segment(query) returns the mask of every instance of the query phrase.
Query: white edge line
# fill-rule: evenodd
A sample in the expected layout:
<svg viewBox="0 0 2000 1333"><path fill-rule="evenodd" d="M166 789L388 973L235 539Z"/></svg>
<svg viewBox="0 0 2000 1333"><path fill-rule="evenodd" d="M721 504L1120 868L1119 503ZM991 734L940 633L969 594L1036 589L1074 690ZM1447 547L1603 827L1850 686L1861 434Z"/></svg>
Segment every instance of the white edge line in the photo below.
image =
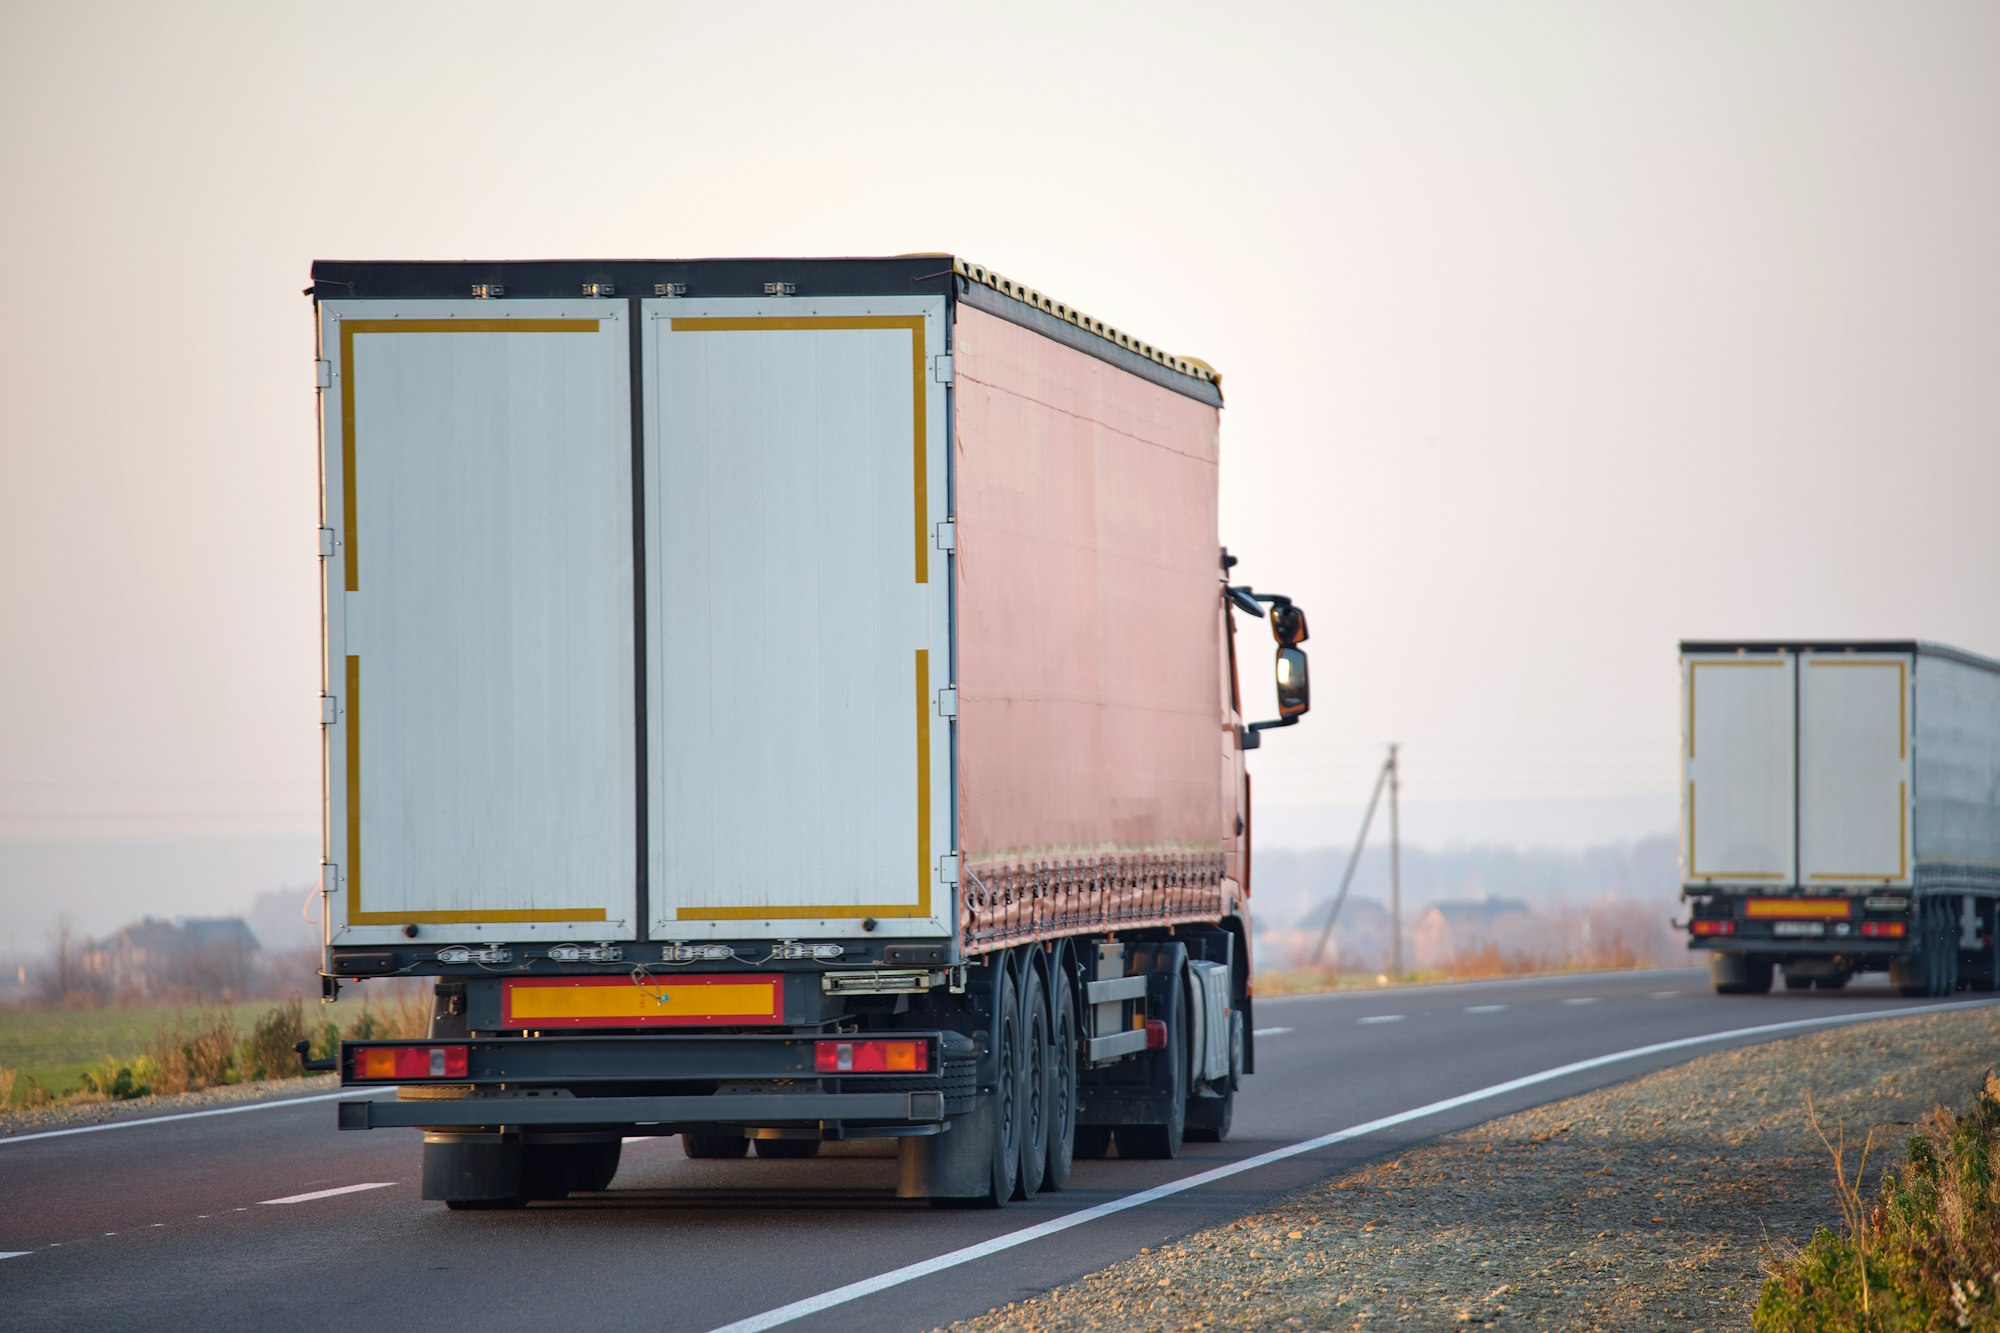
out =
<svg viewBox="0 0 2000 1333"><path fill-rule="evenodd" d="M1254 1029L1253 1036L1274 1036L1288 1034L1294 1031L1292 1027L1280 1026Z"/></svg>
<svg viewBox="0 0 2000 1333"><path fill-rule="evenodd" d="M33 1252L27 1251L19 1252L0 1252L0 1261L18 1257L24 1257Z"/></svg>
<svg viewBox="0 0 2000 1333"><path fill-rule="evenodd" d="M1959 1003L1823 1016L1730 1030L1677 1039L1598 1056L1534 1073L1262 1153L914 1263L715 1328L711 1333L756 1333L1103 1218L1255 1169L1416 1120L1615 1063L1742 1038L1820 1027L1986 1007L1995 1001L1969 1004Z"/></svg>
<svg viewBox="0 0 2000 1333"><path fill-rule="evenodd" d="M396 1182L372 1182L333 1188L267 1200L259 1201L260 1206L269 1205L287 1205L389 1187L393 1186Z"/></svg>
<svg viewBox="0 0 2000 1333"><path fill-rule="evenodd" d="M0 1147L22 1142L193 1119L264 1110L297 1105L369 1096L379 1093L382 1089L358 1089L326 1094L289 1098L159 1116L146 1117L12 1136L0 1135Z"/></svg>

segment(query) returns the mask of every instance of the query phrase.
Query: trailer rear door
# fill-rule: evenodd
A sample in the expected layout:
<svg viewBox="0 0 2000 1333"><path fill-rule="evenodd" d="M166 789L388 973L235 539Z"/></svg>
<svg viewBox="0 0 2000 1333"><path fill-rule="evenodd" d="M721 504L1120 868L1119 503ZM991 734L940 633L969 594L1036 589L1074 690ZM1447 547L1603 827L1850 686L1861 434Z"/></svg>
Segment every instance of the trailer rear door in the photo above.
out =
<svg viewBox="0 0 2000 1333"><path fill-rule="evenodd" d="M775 300L660 299L642 303L649 657L650 930L654 939L952 936L956 922L952 828L950 573L938 528L949 516L944 302L934 298Z"/></svg>
<svg viewBox="0 0 2000 1333"><path fill-rule="evenodd" d="M1912 758L1910 741L1911 657L1906 654L1807 653L1800 657L1799 745L1800 837L1802 880L1808 884L1874 883L1905 884L1910 880Z"/></svg>
<svg viewBox="0 0 2000 1333"><path fill-rule="evenodd" d="M1685 728L1684 859L1690 883L1790 883L1794 877L1795 733L1794 660L1788 652L1736 655L1685 654L1682 659Z"/></svg>
<svg viewBox="0 0 2000 1333"><path fill-rule="evenodd" d="M469 301L329 301L322 303L325 641L328 939L337 944L492 938L614 940L634 938L639 901L630 321L625 302Z"/></svg>

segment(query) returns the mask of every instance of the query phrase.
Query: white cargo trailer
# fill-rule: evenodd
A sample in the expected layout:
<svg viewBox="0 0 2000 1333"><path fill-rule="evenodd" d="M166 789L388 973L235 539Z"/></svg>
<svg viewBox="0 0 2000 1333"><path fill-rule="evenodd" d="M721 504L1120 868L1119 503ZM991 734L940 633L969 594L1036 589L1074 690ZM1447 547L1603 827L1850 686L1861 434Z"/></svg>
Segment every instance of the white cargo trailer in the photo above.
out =
<svg viewBox="0 0 2000 1333"><path fill-rule="evenodd" d="M1709 952L1716 989L1725 993L1766 992L1777 968L1790 988L1842 986L1855 972L1886 969L1905 994L1941 995L1965 985L1989 990L1997 984L1995 903L2000 903L2000 662L1928 642L1684 642L1681 646L1684 763L1682 855L1691 947Z"/></svg>
<svg viewBox="0 0 2000 1333"><path fill-rule="evenodd" d="M678 1134L691 1157L810 1156L828 1139L897 1138L903 1195L993 1205L1063 1184L1075 1156L1159 1157L1228 1133L1236 1087L1256 1066L1249 944L1250 790L1243 754L1308 710L1304 613L1283 596L1233 583L1218 531L1220 376L977 265L924 254L889 258L316 264L322 469L325 995L379 976L435 979L429 1036L347 1042L333 1063L351 1087L399 1087L398 1099L344 1102L341 1127L424 1130L424 1194L457 1208L510 1207L608 1184L627 1136ZM1237 680L1235 615L1269 621L1280 717L1246 724Z"/></svg>

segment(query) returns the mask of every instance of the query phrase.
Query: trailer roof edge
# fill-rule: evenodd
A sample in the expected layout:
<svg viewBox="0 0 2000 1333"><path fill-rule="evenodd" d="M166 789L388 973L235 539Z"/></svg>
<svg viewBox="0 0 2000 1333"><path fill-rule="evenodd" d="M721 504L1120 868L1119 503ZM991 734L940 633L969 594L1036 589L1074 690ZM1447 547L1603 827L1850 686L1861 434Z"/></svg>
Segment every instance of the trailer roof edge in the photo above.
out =
<svg viewBox="0 0 2000 1333"><path fill-rule="evenodd" d="M1905 639L1901 640L1682 640L1678 650L1684 655L1757 654L1789 651L1819 653L1905 653L1948 660L2000 674L2000 660L1933 641Z"/></svg>

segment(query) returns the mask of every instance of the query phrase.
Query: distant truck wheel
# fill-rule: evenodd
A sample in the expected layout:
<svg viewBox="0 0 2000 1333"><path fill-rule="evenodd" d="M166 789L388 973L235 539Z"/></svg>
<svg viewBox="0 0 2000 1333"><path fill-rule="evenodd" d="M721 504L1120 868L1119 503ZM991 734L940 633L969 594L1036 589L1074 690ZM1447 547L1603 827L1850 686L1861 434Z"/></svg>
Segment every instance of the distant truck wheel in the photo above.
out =
<svg viewBox="0 0 2000 1333"><path fill-rule="evenodd" d="M1783 985L1786 990L1801 991L1813 988L1815 981L1814 977L1787 973L1783 977Z"/></svg>
<svg viewBox="0 0 2000 1333"><path fill-rule="evenodd" d="M1766 960L1754 960L1740 954L1713 954L1710 960L1711 980L1717 994L1764 994L1770 991L1773 978L1773 964Z"/></svg>

